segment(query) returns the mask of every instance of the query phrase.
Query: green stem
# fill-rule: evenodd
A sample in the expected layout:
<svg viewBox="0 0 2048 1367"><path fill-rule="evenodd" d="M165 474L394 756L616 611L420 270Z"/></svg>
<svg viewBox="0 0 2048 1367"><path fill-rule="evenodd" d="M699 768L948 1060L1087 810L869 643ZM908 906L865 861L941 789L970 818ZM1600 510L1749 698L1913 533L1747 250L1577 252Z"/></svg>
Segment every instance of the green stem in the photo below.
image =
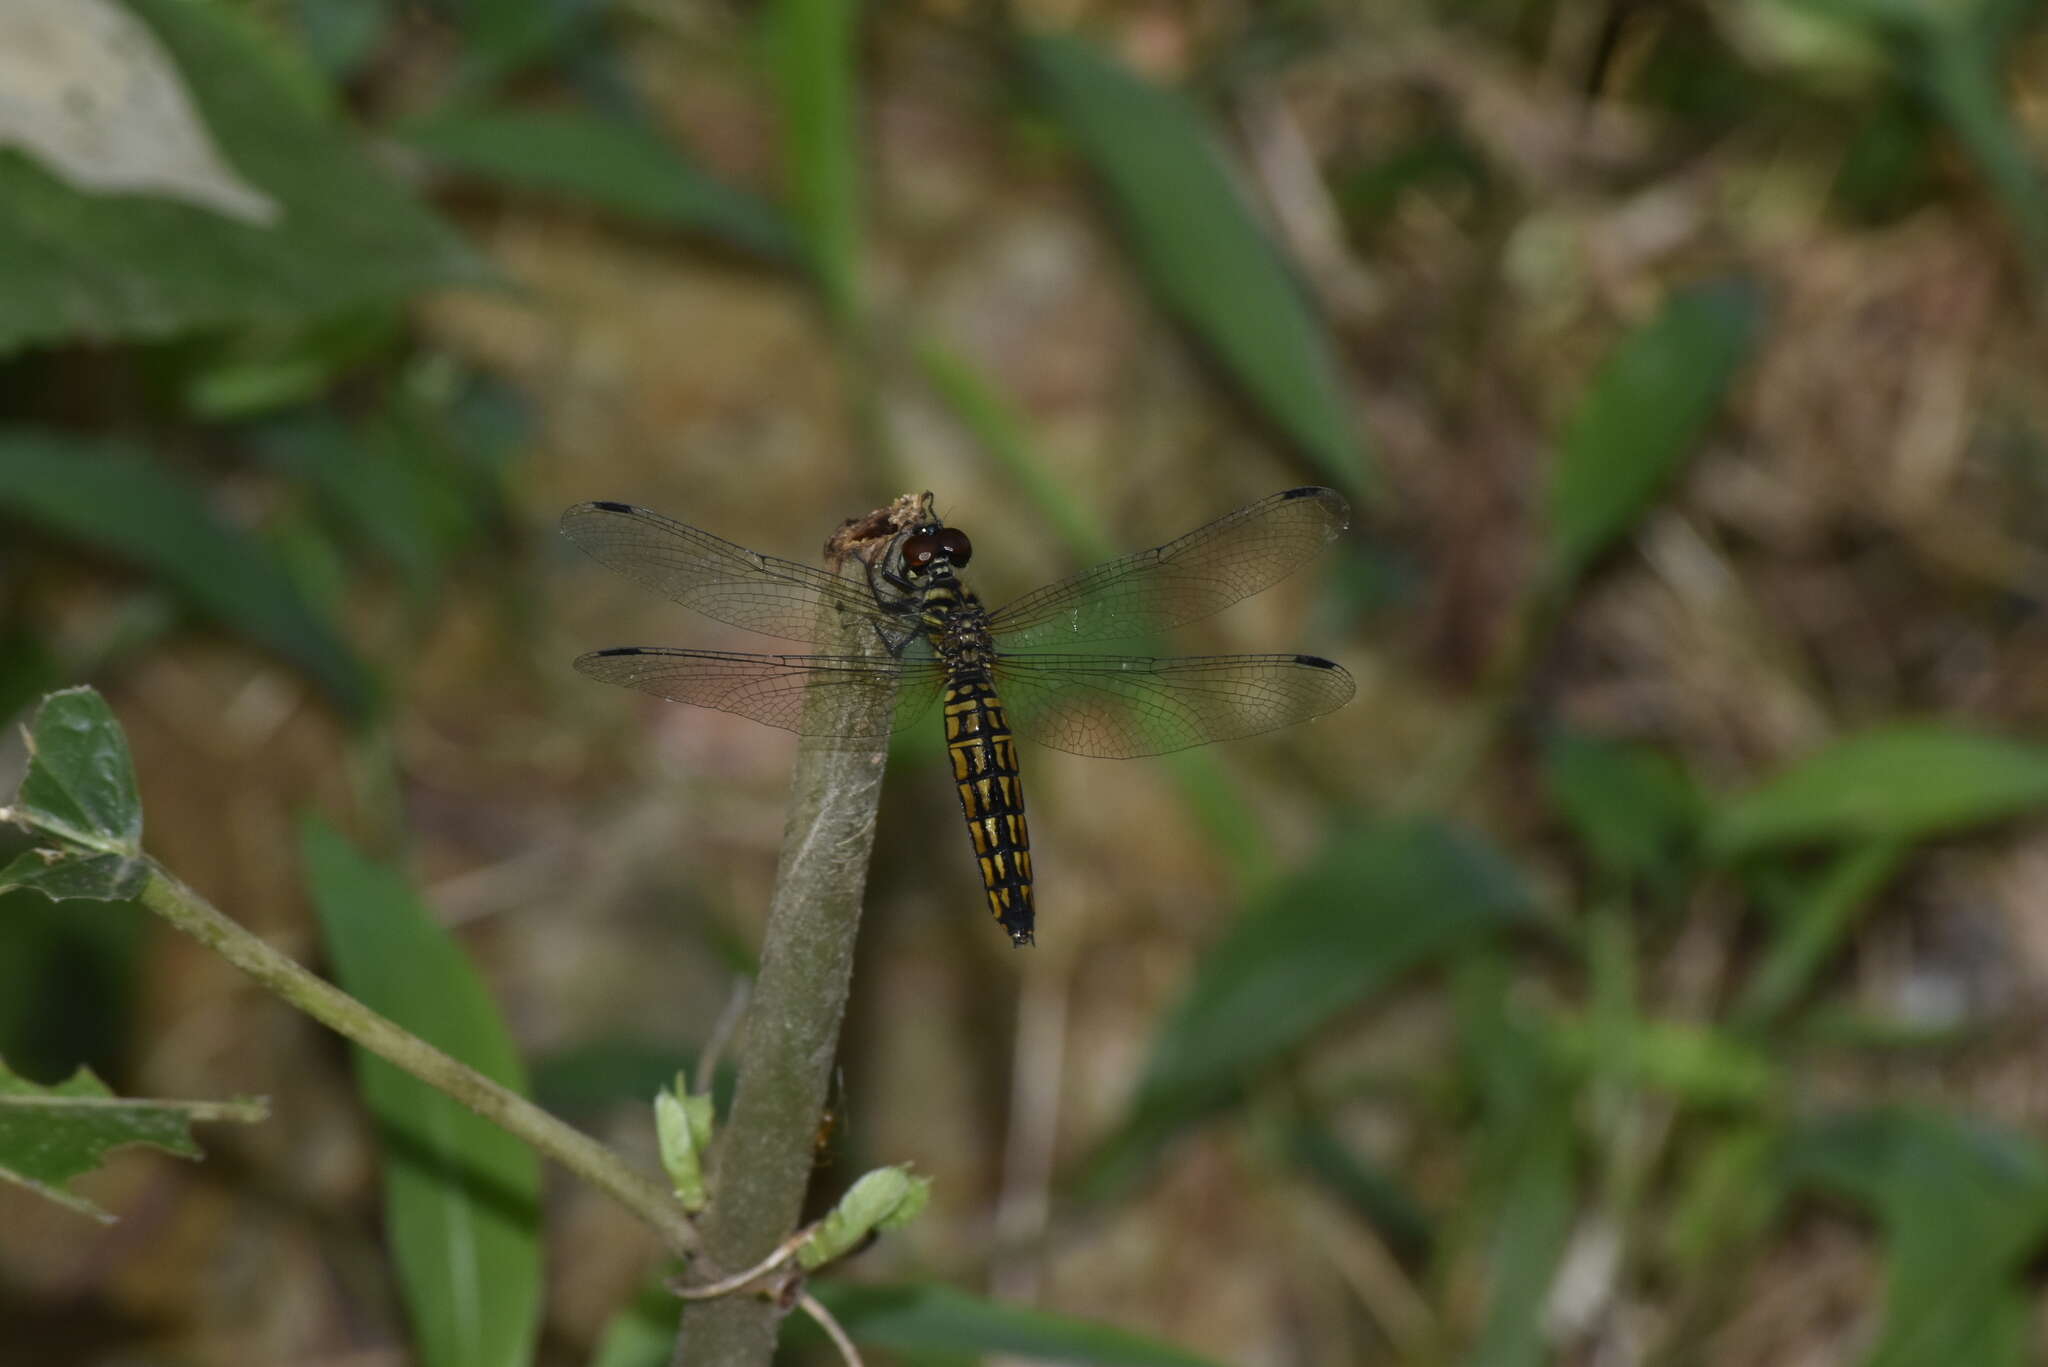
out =
<svg viewBox="0 0 2048 1367"><path fill-rule="evenodd" d="M698 1231L664 1185L632 1167L604 1146L463 1063L414 1036L308 970L220 912L197 893L154 864L139 899L142 904L210 948L288 1002L365 1049L465 1105L609 1195L654 1228L677 1255L691 1253L699 1244Z"/></svg>

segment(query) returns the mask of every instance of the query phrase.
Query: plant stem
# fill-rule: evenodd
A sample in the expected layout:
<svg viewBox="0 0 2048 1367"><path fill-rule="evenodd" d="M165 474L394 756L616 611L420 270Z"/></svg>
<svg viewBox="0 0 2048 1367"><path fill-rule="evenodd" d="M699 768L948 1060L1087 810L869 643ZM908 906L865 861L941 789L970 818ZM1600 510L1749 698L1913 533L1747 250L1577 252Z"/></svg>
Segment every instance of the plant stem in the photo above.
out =
<svg viewBox="0 0 2048 1367"><path fill-rule="evenodd" d="M214 950L286 1001L372 1053L457 1100L615 1199L656 1230L673 1253L688 1254L699 1246L698 1232L664 1184L632 1167L606 1147L442 1051L416 1037L316 975L233 921L177 879L153 864L140 903Z"/></svg>
<svg viewBox="0 0 2048 1367"><path fill-rule="evenodd" d="M886 735L869 742L807 741L797 751L792 800L755 990L736 1044L738 1080L732 1108L719 1138L711 1201L702 1218L703 1254L691 1269L693 1281L712 1281L765 1259L796 1228L814 1161L814 1139L825 1102L847 994L886 755ZM771 1359L783 1309L758 1296L734 1295L686 1306L674 1361L676 1367L764 1367ZM815 690L806 707L806 731L844 734L861 726L827 724L826 709L862 705L827 696L856 690Z"/></svg>

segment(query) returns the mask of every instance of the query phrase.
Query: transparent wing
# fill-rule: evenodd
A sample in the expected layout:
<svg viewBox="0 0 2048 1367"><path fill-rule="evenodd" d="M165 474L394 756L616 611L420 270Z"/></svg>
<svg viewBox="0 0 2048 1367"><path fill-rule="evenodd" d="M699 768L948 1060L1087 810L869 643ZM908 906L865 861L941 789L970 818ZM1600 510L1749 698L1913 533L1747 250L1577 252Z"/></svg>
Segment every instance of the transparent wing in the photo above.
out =
<svg viewBox="0 0 2048 1367"><path fill-rule="evenodd" d="M575 668L587 676L671 700L728 712L799 734L850 739L873 739L907 727L928 709L944 676L936 660L902 660L885 657L750 654L651 647L628 647L596 651L577 658ZM886 705L886 694L895 689L894 715ZM814 698L822 706L806 711Z"/></svg>
<svg viewBox="0 0 2048 1367"><path fill-rule="evenodd" d="M992 613L988 625L1002 649L1054 648L1081 641L1137 638L1212 614L1279 581L1315 555L1348 525L1349 509L1341 495L1327 488L1307 487L1284 491L1247 506L1165 545L1124 556L1023 596Z"/></svg>
<svg viewBox="0 0 2048 1367"><path fill-rule="evenodd" d="M1125 758L1157 754L1256 734L1320 716L1351 701L1356 688L1350 674L1333 662L1309 655L1245 655L1159 659L1112 655L1048 654L998 657L994 677L1011 727L1022 736L1058 750L1094 757Z"/></svg>
<svg viewBox="0 0 2048 1367"><path fill-rule="evenodd" d="M758 553L643 508L616 502L585 502L569 509L561 519L562 534L609 568L681 604L717 620L782 639L830 644L843 613L888 627L900 637L903 623L882 610L864 582L837 578L819 569Z"/></svg>

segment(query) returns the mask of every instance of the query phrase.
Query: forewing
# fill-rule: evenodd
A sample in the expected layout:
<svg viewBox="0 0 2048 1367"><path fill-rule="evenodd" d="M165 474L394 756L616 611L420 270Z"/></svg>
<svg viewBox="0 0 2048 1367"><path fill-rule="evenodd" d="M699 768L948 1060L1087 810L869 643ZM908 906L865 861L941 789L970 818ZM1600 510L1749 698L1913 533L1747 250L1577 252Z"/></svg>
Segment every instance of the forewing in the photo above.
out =
<svg viewBox="0 0 2048 1367"><path fill-rule="evenodd" d="M817 568L761 554L640 507L614 502L585 502L569 509L560 520L563 534L605 566L681 604L717 620L782 639L833 644L840 623L848 614L864 624L890 625L897 620L884 613L864 583L835 577Z"/></svg>
<svg viewBox="0 0 2048 1367"><path fill-rule="evenodd" d="M878 738L908 727L928 708L944 675L934 661L855 656L779 655L686 650L656 647L602 649L577 658L574 667L587 676L671 700L724 711L800 734L855 740ZM893 714L886 704L890 691L896 692Z"/></svg>
<svg viewBox="0 0 2048 1367"><path fill-rule="evenodd" d="M1349 509L1341 495L1328 488L1308 487L1285 491L1250 505L1164 545L1122 557L1023 596L991 614L989 627L1003 649L1055 648L1082 641L1138 638L1210 615L1279 581L1309 560L1348 525Z"/></svg>
<svg viewBox="0 0 2048 1367"><path fill-rule="evenodd" d="M1257 734L1322 715L1351 701L1356 687L1349 673L1333 662L1309 655L1243 655L1160 659L1113 655L1048 654L999 657L994 677L1011 727L1021 736L1076 755L1128 759Z"/></svg>

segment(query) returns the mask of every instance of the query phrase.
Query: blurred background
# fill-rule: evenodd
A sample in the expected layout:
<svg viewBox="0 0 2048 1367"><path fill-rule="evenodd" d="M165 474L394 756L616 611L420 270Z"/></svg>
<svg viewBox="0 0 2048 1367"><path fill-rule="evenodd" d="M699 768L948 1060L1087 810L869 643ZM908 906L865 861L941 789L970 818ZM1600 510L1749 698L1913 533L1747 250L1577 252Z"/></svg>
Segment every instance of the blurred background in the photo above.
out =
<svg viewBox="0 0 2048 1367"><path fill-rule="evenodd" d="M991 603L1296 484L1343 489L1355 527L1318 565L1175 640L1189 652L1303 650L1339 659L1361 696L1311 726L1157 760L1097 761L1023 747L1041 907L1037 949L1015 953L985 912L935 727L893 754L814 1206L879 1162L910 1162L937 1183L926 1215L840 1270L828 1292L874 1360L1350 1364L2017 1364L2044 1360L2048 1052L2048 385L2042 378L2048 28L2019 0L1649 0L1356 4L1332 0L914 0L854 7L815 0L0 0L0 773L11 791L35 699L79 682L104 691L134 747L152 854L242 924L331 973L333 879L375 868L452 935L478 969L542 1103L653 1164L647 1099L710 1040L759 952L795 741L780 731L586 682L568 661L607 644L792 649L724 629L607 575L555 535L559 510L586 497L639 502L761 551L812 562L840 521L924 488L977 548L971 580ZM0 1186L0 1364L661 1362L674 1312L632 1306L660 1269L654 1239L597 1194L550 1174L536 1266L494 1283L513 1346L446 1349L429 1274L389 1250L377 1131L340 1042L134 907L0 897L0 1059L42 1083L86 1065L126 1096L271 1098L268 1124L202 1128L203 1164L131 1149L77 1185L121 1220L109 1227ZM788 1361L836 1360L792 1329Z"/></svg>

